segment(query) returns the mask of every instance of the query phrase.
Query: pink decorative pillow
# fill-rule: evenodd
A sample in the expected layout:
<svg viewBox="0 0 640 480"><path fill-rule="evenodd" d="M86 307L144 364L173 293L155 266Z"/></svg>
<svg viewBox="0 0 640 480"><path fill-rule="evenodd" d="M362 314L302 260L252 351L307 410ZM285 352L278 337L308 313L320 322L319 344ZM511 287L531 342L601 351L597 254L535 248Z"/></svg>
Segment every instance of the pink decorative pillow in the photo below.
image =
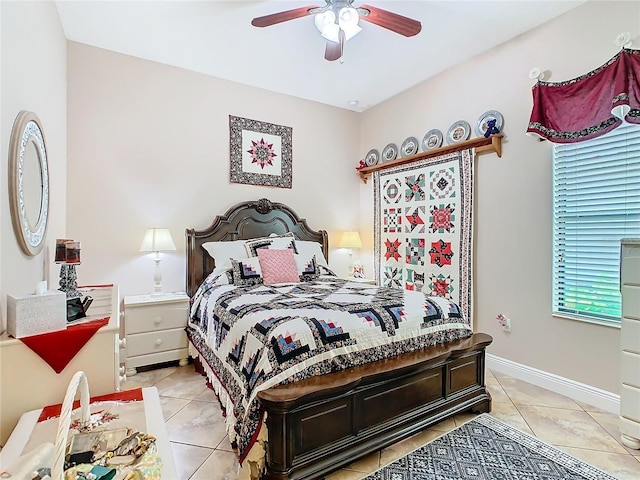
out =
<svg viewBox="0 0 640 480"><path fill-rule="evenodd" d="M264 284L268 285L280 283L297 283L300 281L296 263L292 249L280 250L262 248L257 250L261 270Z"/></svg>

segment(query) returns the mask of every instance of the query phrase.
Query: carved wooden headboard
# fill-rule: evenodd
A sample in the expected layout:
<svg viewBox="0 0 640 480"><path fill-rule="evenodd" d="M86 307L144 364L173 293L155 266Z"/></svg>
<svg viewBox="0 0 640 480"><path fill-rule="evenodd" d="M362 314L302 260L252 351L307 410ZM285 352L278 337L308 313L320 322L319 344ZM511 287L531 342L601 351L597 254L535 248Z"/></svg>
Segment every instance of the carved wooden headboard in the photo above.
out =
<svg viewBox="0 0 640 480"><path fill-rule="evenodd" d="M281 203L272 202L267 199L263 198L256 201L249 201L238 204L232 207L223 215L216 216L211 225L204 230L186 229L187 290L188 296L193 296L199 286L215 266L214 260L202 246L205 242L243 240L267 236L272 233L281 234L291 232L300 240L314 241L320 243L325 257L328 261L328 236L325 230L314 231L310 228L305 219L301 219L291 208Z"/></svg>

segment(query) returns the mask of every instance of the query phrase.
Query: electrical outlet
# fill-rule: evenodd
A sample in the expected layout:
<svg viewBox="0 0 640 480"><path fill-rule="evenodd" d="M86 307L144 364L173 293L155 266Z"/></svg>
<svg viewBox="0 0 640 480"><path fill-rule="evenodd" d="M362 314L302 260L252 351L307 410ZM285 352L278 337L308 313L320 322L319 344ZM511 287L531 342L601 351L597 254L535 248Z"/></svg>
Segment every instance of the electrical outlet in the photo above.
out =
<svg viewBox="0 0 640 480"><path fill-rule="evenodd" d="M511 332L511 322L510 318L506 317L505 317L502 323L502 325L503 331L507 332Z"/></svg>

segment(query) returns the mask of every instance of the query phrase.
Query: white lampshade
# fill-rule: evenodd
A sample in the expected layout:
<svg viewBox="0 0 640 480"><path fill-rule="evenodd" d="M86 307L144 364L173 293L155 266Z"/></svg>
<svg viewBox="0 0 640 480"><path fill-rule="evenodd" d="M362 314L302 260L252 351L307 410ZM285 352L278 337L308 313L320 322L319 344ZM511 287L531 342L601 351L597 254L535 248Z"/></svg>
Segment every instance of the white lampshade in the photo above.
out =
<svg viewBox="0 0 640 480"><path fill-rule="evenodd" d="M339 246L341 248L362 248L362 243L358 232L354 231L348 231L344 232L340 241Z"/></svg>
<svg viewBox="0 0 640 480"><path fill-rule="evenodd" d="M171 251L175 251L176 247L169 230L165 228L150 228L146 229L144 237L140 247L140 252L150 252Z"/></svg>

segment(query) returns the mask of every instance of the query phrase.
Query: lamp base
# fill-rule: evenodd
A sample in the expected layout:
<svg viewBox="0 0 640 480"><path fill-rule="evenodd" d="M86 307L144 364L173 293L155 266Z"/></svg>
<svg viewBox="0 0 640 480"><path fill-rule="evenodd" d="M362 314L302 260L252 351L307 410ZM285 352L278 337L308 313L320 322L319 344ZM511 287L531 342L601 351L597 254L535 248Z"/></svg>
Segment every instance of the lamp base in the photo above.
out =
<svg viewBox="0 0 640 480"><path fill-rule="evenodd" d="M64 292L67 298L75 298L82 297L82 293L77 290L77 279L76 264L68 264L64 263L61 264L59 284L60 288L57 290Z"/></svg>
<svg viewBox="0 0 640 480"><path fill-rule="evenodd" d="M349 249L348 253L349 257L348 268L348 276L352 276L353 275L354 267L353 258L353 254L351 249Z"/></svg>
<svg viewBox="0 0 640 480"><path fill-rule="evenodd" d="M154 289L152 295L162 295L162 276L161 272L160 265L161 260L159 252L156 252L156 256L154 259L156 266L155 265L154 282Z"/></svg>

